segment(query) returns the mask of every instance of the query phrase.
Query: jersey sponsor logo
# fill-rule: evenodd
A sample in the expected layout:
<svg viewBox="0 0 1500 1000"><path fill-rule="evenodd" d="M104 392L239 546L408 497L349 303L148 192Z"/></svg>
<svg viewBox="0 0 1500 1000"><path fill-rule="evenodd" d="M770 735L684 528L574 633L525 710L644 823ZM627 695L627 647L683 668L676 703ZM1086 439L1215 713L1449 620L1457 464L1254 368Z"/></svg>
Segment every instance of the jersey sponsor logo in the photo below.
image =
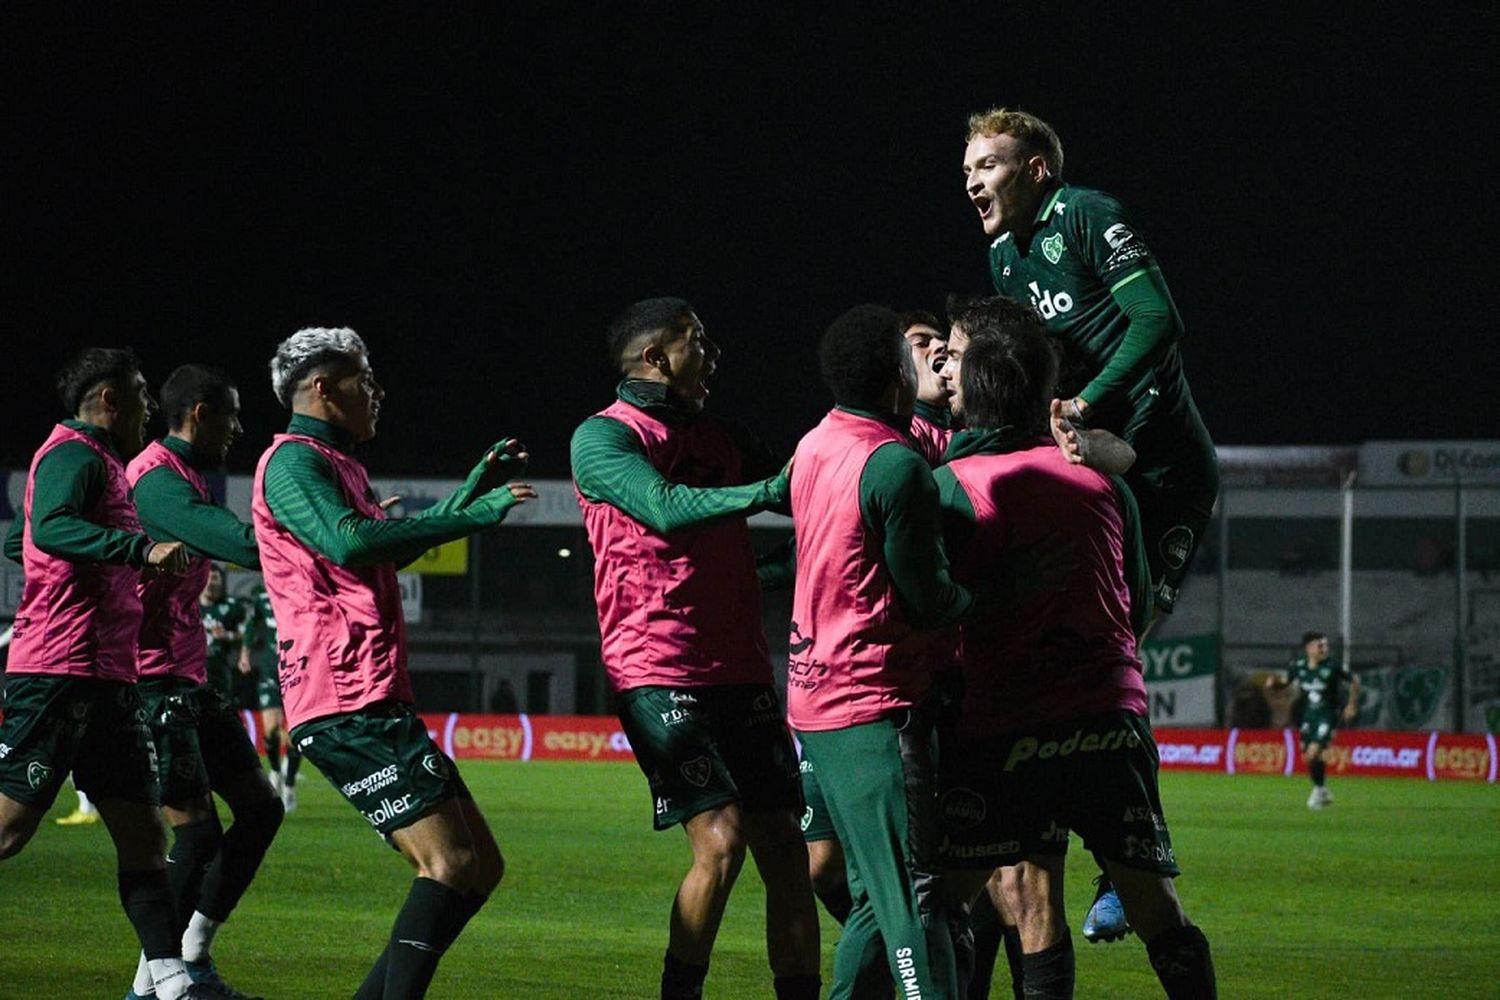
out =
<svg viewBox="0 0 1500 1000"><path fill-rule="evenodd" d="M28 763L26 774L28 784L33 789L39 789L51 779L53 772L52 767L40 760L34 760Z"/></svg>
<svg viewBox="0 0 1500 1000"><path fill-rule="evenodd" d="M680 767L680 772L687 781L696 787L702 788L706 786L712 772L712 765L708 757L700 756L684 763Z"/></svg>
<svg viewBox="0 0 1500 1000"><path fill-rule="evenodd" d="M678 708L674 708L667 711L659 713L662 722L664 726L671 727L693 719L693 714L690 710Z"/></svg>
<svg viewBox="0 0 1500 1000"><path fill-rule="evenodd" d="M1160 538L1159 547L1162 556L1172 569L1181 569L1186 563L1192 551L1194 540L1194 533L1186 525L1179 525L1171 528Z"/></svg>
<svg viewBox="0 0 1500 1000"><path fill-rule="evenodd" d="M1055 265L1059 262L1065 249L1064 239L1061 233L1056 233L1051 236L1045 238L1041 241L1040 246L1044 256L1051 263Z"/></svg>
<svg viewBox="0 0 1500 1000"><path fill-rule="evenodd" d="M1122 847L1123 860L1127 861L1137 859L1163 864L1175 864L1175 853L1170 846L1152 838L1127 835L1124 839Z"/></svg>
<svg viewBox="0 0 1500 1000"><path fill-rule="evenodd" d="M8 745L2 742L0 742L0 760L5 759L14 749Z"/></svg>
<svg viewBox="0 0 1500 1000"><path fill-rule="evenodd" d="M799 762L799 773L805 774L814 773L814 765L808 760L805 759ZM0 747L4 747L1 743Z"/></svg>
<svg viewBox="0 0 1500 1000"><path fill-rule="evenodd" d="M423 768L434 777L444 781L448 776L448 767L446 762L438 753L431 753L424 756L421 763Z"/></svg>
<svg viewBox="0 0 1500 1000"><path fill-rule="evenodd" d="M1136 238L1135 234L1124 222L1111 225L1104 232L1104 238L1111 248L1118 249Z"/></svg>
<svg viewBox="0 0 1500 1000"><path fill-rule="evenodd" d="M986 800L983 796L971 789L963 787L956 787L945 793L941 802L942 816L956 828L965 829L974 827L983 821L987 812Z"/></svg>
<svg viewBox="0 0 1500 1000"><path fill-rule="evenodd" d="M1148 806L1128 806L1123 809L1122 822L1127 823L1149 823L1156 829L1165 830L1165 823L1161 816Z"/></svg>
<svg viewBox="0 0 1500 1000"><path fill-rule="evenodd" d="M669 809L669 799L662 796L657 796L654 800L655 815L663 815L667 813Z"/></svg>
<svg viewBox="0 0 1500 1000"><path fill-rule="evenodd" d="M800 821L800 828L804 833L810 828L814 815L814 811L813 807L807 805Z"/></svg>
<svg viewBox="0 0 1500 1000"><path fill-rule="evenodd" d="M1012 744L1004 769L1007 773L1029 761L1071 756L1075 753L1086 753L1115 751L1123 748L1134 748L1140 746L1140 739L1133 730L1124 727L1103 733L1091 732L1085 735L1081 728L1065 739L1041 741L1034 737L1021 737Z"/></svg>
<svg viewBox="0 0 1500 1000"><path fill-rule="evenodd" d="M413 806L411 794L406 794L397 799L393 800L386 798L373 810L361 812L372 826L377 828L384 823L411 810Z"/></svg>
<svg viewBox="0 0 1500 1000"><path fill-rule="evenodd" d="M1072 298L1067 292L1059 292L1055 294L1048 290L1041 289L1037 280L1027 283L1031 293L1030 299L1033 306L1041 314L1044 319L1052 319L1071 310L1075 304Z"/></svg>
<svg viewBox="0 0 1500 1000"><path fill-rule="evenodd" d="M668 692L669 700L674 704L682 704L693 705L697 704L698 699L691 693L672 690Z"/></svg>
<svg viewBox="0 0 1500 1000"><path fill-rule="evenodd" d="M789 653L794 655L803 652L812 647L814 641L812 637L804 637L797 622L792 621L790 625Z"/></svg>
<svg viewBox="0 0 1500 1000"><path fill-rule="evenodd" d="M398 775L397 765L392 764L371 773L355 781L344 784L340 790L347 797L372 794L396 782Z"/></svg>
<svg viewBox="0 0 1500 1000"><path fill-rule="evenodd" d="M983 858L995 858L1020 852L1020 843L1017 839L1008 841L974 844L959 844L945 843L942 852L943 857L956 860Z"/></svg>

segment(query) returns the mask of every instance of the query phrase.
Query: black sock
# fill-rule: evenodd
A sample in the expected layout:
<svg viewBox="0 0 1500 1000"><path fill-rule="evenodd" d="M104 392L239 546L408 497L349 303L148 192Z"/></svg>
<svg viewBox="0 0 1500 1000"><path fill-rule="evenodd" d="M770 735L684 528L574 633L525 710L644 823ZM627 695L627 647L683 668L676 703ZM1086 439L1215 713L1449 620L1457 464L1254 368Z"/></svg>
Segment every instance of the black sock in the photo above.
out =
<svg viewBox="0 0 1500 1000"><path fill-rule="evenodd" d="M1071 1000L1074 994L1075 974L1075 957L1070 936L1065 936L1062 941L1040 952L1023 956L1024 996L1027 1000Z"/></svg>
<svg viewBox="0 0 1500 1000"><path fill-rule="evenodd" d="M1213 1000L1216 996L1216 980L1209 945L1199 928L1190 925L1171 929L1156 936L1147 945L1148 956L1169 1000Z"/></svg>
<svg viewBox="0 0 1500 1000"><path fill-rule="evenodd" d="M661 981L661 1000L699 1000L702 996L702 987L709 968L708 964L696 965L679 960L668 951L664 956L664 963Z"/></svg>
<svg viewBox="0 0 1500 1000"><path fill-rule="evenodd" d="M179 939L185 930L197 905L206 871L218 855L223 837L222 828L217 816L204 820L187 823L173 828L174 840L169 854L166 874L176 917L175 928Z"/></svg>
<svg viewBox="0 0 1500 1000"><path fill-rule="evenodd" d="M284 810L280 799L270 798L242 810L223 836L222 843L203 879L196 907L205 916L221 924L226 920L250 884L283 818Z"/></svg>
<svg viewBox="0 0 1500 1000"><path fill-rule="evenodd" d="M265 733L265 741L266 753L269 769L274 772L279 771L281 754L281 742L279 730Z"/></svg>
<svg viewBox="0 0 1500 1000"><path fill-rule="evenodd" d="M988 1000L996 961L1002 937L1003 925L988 892L980 893L971 908L970 921L974 944L974 966L965 997L969 1000Z"/></svg>
<svg viewBox="0 0 1500 1000"><path fill-rule="evenodd" d="M847 883L842 881L835 887L830 889L826 888L818 893L819 899L829 914L842 926L852 910L852 898Z"/></svg>
<svg viewBox="0 0 1500 1000"><path fill-rule="evenodd" d="M821 989L821 979L818 973L778 977L774 978L774 987L777 1000L818 1000Z"/></svg>
<svg viewBox="0 0 1500 1000"><path fill-rule="evenodd" d="M384 993L386 1000L416 998L424 996L443 954L456 938L468 921L483 904L484 898L452 889L432 879L418 877L413 882L406 900L396 919L384 957L386 967Z"/></svg>
<svg viewBox="0 0 1500 1000"><path fill-rule="evenodd" d="M1326 769L1326 763L1321 759L1316 759L1309 763L1309 772L1314 786L1321 787L1325 785Z"/></svg>
<svg viewBox="0 0 1500 1000"><path fill-rule="evenodd" d="M1023 951L1018 927L1006 924L1002 931L1004 946L1010 970L1014 1000L1025 1000Z"/></svg>
<svg viewBox="0 0 1500 1000"><path fill-rule="evenodd" d="M294 745L288 745L286 756L287 763L285 779L287 786L294 786L302 758L301 754Z"/></svg>
<svg viewBox="0 0 1500 1000"><path fill-rule="evenodd" d="M143 952L148 960L181 957L181 934L175 930L176 920L166 873L162 870L119 871L118 876L119 895L126 914L136 931Z"/></svg>
<svg viewBox="0 0 1500 1000"><path fill-rule="evenodd" d="M383 1000L385 989L385 982L389 948L387 944L368 973L365 979L354 996L352 1000Z"/></svg>

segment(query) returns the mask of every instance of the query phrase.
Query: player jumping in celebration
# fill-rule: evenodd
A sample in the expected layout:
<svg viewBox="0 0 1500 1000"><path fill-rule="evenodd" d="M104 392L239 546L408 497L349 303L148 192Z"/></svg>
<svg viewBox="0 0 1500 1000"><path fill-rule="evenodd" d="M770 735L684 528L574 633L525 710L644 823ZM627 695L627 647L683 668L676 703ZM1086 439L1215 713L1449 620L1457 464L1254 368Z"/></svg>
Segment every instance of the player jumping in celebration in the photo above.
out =
<svg viewBox="0 0 1500 1000"><path fill-rule="evenodd" d="M1068 461L1048 435L1048 409L1056 376L1056 357L1039 321L1028 317L1005 328L974 333L964 355L957 399L968 429L956 434L937 480L956 579L980 587L1058 532L1078 541L1080 558L1061 589L1039 591L1005 615L974 617L961 626L965 701L957 739L942 768L942 809L955 891L965 898L986 885L997 862L1008 867L1004 901L1020 927L1026 997L1067 998L1073 996L1074 958L1062 907L1062 877L1070 828L1104 861L1168 997L1199 1000L1216 995L1208 942L1180 908L1171 880L1178 872L1157 789L1158 758L1149 728L1136 633L1149 610L1150 585L1133 498L1125 484Z"/></svg>
<svg viewBox="0 0 1500 1000"><path fill-rule="evenodd" d="M796 756L774 688L768 648L762 629L760 589L745 516L767 509L786 509L786 481L760 449L701 412L721 354L687 301L659 297L630 305L612 324L606 337L610 360L623 374L614 403L583 422L572 437L571 456L575 488L595 557L595 588L604 660L625 734L650 785L657 831L682 825L694 857L674 900L661 982L663 1000L699 997L724 909L749 849L765 885L767 949L777 998L815 998L820 990L818 924L798 822L801 807Z"/></svg>
<svg viewBox="0 0 1500 1000"><path fill-rule="evenodd" d="M992 243L989 254L992 281L997 292L1033 305L1062 346L1066 369L1080 369L1088 381L1062 404L1063 416L1073 423L1110 429L1134 447L1138 459L1125 478L1139 499L1157 607L1170 612L1191 558L1210 519L1219 483L1217 457L1186 380L1179 345L1183 325L1156 260L1121 204L1107 193L1064 183L1062 143L1050 125L1025 112L996 108L970 116L963 169L967 192Z"/></svg>
<svg viewBox="0 0 1500 1000"><path fill-rule="evenodd" d="M1308 808L1321 809L1332 802L1332 796L1326 786L1326 749L1333 744L1339 721L1347 725L1353 722L1357 714L1360 685L1346 662L1331 661L1329 641L1325 633L1310 631L1302 636L1303 653L1291 663L1287 677L1269 677L1266 686L1276 690L1293 683L1305 698L1304 713L1300 728L1301 749L1313 785L1307 804ZM1348 684L1348 699L1341 712L1337 709L1338 689L1341 684Z"/></svg>
<svg viewBox="0 0 1500 1000"><path fill-rule="evenodd" d="M936 493L931 471L907 435L917 388L917 373L897 314L879 306L859 306L836 319L820 342L820 368L837 405L798 445L791 477L797 550L787 714L817 775L837 839L846 853L852 907L836 952L831 997L850 997L860 972L880 950L902 996L954 999L959 992L948 915L941 888L933 773L936 737L927 701L932 682L931 648L924 631L951 625L970 609L974 597L950 579L939 535Z"/></svg>
<svg viewBox="0 0 1500 1000"><path fill-rule="evenodd" d="M253 528L213 500L204 473L221 468L230 446L240 434L238 391L222 371L199 365L183 365L162 384L161 397L169 434L151 443L129 462L126 471L138 517L152 537L185 543L189 550L189 566L182 576L143 578L136 588L145 612L138 645L139 686L156 748L163 814L175 834L168 871L183 938L183 957L194 980L212 983L227 996L244 996L223 984L209 955L214 936L248 888L283 818L283 807L267 781L257 753L225 691L210 684L199 598L211 573L223 574L209 559L229 560L246 567L259 566ZM128 1000L152 994L150 971L142 959ZM234 814L234 824L223 830L211 792L223 798Z"/></svg>
<svg viewBox="0 0 1500 1000"><path fill-rule="evenodd" d="M5 716L0 725L0 859L16 856L30 839L71 769L77 787L95 802L117 848L119 896L143 949L154 993L162 1000L223 995L208 984L192 982L181 958L181 938L166 869L154 749L137 688L137 642L144 614L136 586L142 573L160 577L184 571L188 552L180 542L157 542L143 532L130 498L124 461L142 450L144 424L155 407L132 351L94 348L75 357L59 374L58 391L71 418L56 425L31 462L22 511L6 540L6 555L25 566L25 582L7 662Z"/></svg>
<svg viewBox="0 0 1500 1000"><path fill-rule="evenodd" d="M293 741L355 808L418 870L385 948L355 995L362 1000L423 997L443 954L502 879L504 859L452 760L433 742L413 708L397 570L430 548L499 524L511 507L536 495L528 484L505 482L524 465L525 453L508 438L488 451L457 492L412 519L389 520L371 492L365 467L351 454L356 445L374 438L384 391L374 378L365 344L352 330L309 328L281 342L270 365L273 391L294 417L259 460L253 488L252 514L264 577L279 629L281 688Z"/></svg>

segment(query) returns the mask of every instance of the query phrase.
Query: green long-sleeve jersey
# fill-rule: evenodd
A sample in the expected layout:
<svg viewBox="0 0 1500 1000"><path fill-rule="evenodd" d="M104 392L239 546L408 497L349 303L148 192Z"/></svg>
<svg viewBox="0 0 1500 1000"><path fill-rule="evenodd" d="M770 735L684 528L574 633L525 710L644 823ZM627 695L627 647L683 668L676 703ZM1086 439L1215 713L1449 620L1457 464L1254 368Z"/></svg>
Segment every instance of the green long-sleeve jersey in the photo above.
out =
<svg viewBox="0 0 1500 1000"><path fill-rule="evenodd" d="M142 525L151 537L160 541L181 541L198 554L211 559L229 561L246 568L258 568L259 562L253 527L219 504L201 497L193 485L168 466L161 466L140 477L132 491L132 498ZM191 444L181 438L169 435L160 443L194 468L204 472L204 461L195 454Z"/></svg>

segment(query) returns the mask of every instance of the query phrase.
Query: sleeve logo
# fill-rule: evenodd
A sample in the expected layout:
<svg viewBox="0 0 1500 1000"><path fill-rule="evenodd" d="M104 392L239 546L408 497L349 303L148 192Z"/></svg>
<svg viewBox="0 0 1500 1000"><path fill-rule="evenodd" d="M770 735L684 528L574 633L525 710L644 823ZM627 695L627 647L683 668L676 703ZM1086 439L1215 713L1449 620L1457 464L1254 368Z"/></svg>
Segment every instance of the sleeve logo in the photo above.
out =
<svg viewBox="0 0 1500 1000"><path fill-rule="evenodd" d="M1117 249L1137 238L1132 230L1124 223L1116 223L1105 230L1104 235L1106 241L1112 249Z"/></svg>

